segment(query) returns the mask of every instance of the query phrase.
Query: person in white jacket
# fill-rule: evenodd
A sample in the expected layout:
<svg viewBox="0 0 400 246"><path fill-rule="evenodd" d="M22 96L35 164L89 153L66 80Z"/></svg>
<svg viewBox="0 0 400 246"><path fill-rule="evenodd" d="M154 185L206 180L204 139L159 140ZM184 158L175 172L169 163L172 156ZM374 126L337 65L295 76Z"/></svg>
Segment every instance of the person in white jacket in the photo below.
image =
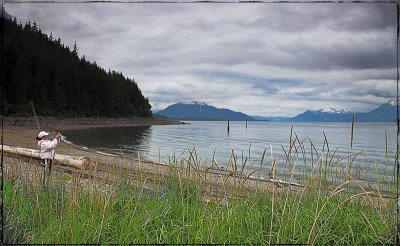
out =
<svg viewBox="0 0 400 246"><path fill-rule="evenodd" d="M50 176L51 172L52 163L55 153L55 149L60 141L60 136L57 134L54 139L54 140L50 141L47 136L50 134L44 131L41 131L38 135L37 139L39 140L38 142L38 146L40 150L40 156L45 167L44 170L44 184L47 184L48 178Z"/></svg>

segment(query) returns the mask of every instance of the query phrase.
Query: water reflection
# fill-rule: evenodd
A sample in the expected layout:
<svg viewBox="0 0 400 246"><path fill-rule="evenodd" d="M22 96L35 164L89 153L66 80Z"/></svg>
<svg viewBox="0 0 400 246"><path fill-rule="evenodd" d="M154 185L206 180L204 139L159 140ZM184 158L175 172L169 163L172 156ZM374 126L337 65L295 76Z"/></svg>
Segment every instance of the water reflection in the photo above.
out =
<svg viewBox="0 0 400 246"><path fill-rule="evenodd" d="M87 146L98 151L106 150L107 153L117 154L121 154L121 149L123 154L128 154L136 157L138 153L145 158L148 153L152 131L151 126L130 126L128 127L117 127L119 128L112 127L96 128L73 130L63 130L62 135L67 136L67 140L79 146Z"/></svg>

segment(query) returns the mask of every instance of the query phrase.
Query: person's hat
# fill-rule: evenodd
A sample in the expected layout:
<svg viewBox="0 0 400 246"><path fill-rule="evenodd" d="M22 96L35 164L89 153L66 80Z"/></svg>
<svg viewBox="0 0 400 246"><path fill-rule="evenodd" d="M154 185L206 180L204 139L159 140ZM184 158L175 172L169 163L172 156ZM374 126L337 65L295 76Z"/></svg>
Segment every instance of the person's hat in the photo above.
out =
<svg viewBox="0 0 400 246"><path fill-rule="evenodd" d="M50 134L44 131L42 131L38 134L38 138L40 139L45 136L49 135Z"/></svg>

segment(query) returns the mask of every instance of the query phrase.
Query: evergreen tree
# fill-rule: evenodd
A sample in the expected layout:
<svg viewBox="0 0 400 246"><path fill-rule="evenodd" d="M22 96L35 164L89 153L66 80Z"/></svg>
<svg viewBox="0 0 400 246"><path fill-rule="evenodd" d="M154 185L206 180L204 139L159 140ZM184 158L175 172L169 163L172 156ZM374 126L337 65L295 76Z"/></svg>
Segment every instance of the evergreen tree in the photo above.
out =
<svg viewBox="0 0 400 246"><path fill-rule="evenodd" d="M77 57L78 57L78 49L76 41L74 43L72 54Z"/></svg>
<svg viewBox="0 0 400 246"><path fill-rule="evenodd" d="M87 61L84 55L79 60L78 53L78 46L75 41L72 51L62 43L61 38L55 39L51 33L48 37L34 22L33 27L30 21L24 25L20 24L15 20L5 20L4 48L5 52L0 62L5 65L4 104L4 116L32 116L30 101L34 102L37 113L42 116L69 117L131 117L136 116L151 117L151 107L147 99L142 94L135 81L125 77L120 73L100 68L95 61L91 62Z"/></svg>

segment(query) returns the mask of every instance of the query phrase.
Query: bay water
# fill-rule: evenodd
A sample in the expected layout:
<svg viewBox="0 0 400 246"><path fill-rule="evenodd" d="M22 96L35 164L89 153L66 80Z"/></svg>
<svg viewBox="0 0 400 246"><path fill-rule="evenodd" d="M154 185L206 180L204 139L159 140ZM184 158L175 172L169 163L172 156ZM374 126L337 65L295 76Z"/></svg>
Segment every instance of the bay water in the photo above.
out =
<svg viewBox="0 0 400 246"><path fill-rule="evenodd" d="M168 163L171 158L186 161L190 158L190 152L196 158L198 163L209 166L216 163L228 170L233 168L234 159L239 169L245 163L245 174L261 168L254 176L268 178L272 165L273 160L277 160L277 170L281 176L289 176L294 162L297 166L293 173L295 178L300 179L302 174L311 172L317 159L317 151L319 155L328 148L330 153L326 158L334 161L344 158L339 164L344 168L351 163L354 172L358 172L358 177L364 177L367 181L376 182L377 177L376 166L381 180L393 180L395 162L396 140L396 123L354 123L353 142L351 147L351 122L306 122L284 122L250 121L246 123L241 121L230 122L230 127L228 132L227 122L217 121L192 121L182 125L164 125L121 127L108 127L72 130L66 130L62 132L66 139L76 145L109 154L129 156L146 160L164 163ZM297 155L292 155L291 165L287 165L286 155L290 148L290 140L293 142L297 135L298 141L296 141ZM361 153L355 159L351 160L356 153ZM349 154L353 154L353 156L346 158ZM262 163L261 157L265 154ZM328 144L324 141L326 137ZM299 142L303 142L300 147Z"/></svg>

